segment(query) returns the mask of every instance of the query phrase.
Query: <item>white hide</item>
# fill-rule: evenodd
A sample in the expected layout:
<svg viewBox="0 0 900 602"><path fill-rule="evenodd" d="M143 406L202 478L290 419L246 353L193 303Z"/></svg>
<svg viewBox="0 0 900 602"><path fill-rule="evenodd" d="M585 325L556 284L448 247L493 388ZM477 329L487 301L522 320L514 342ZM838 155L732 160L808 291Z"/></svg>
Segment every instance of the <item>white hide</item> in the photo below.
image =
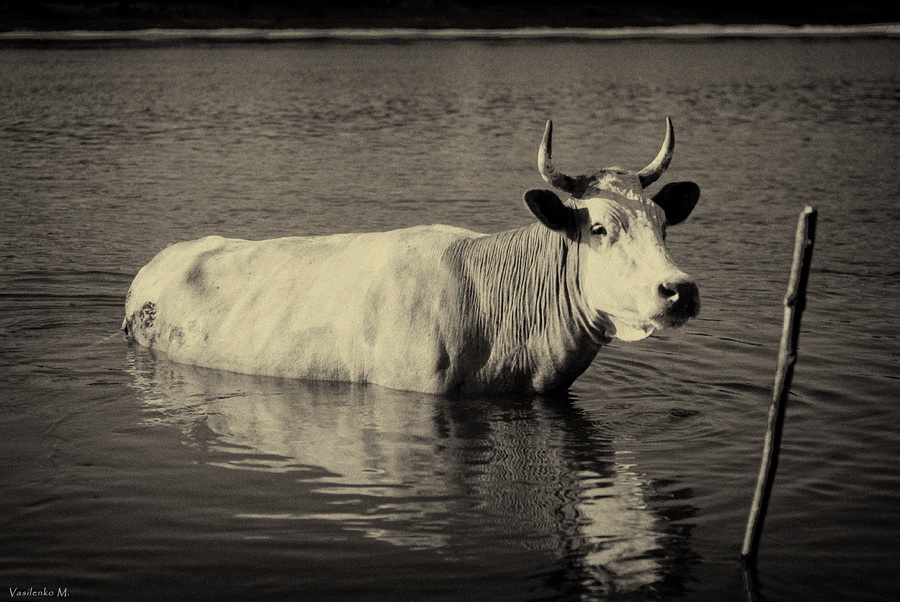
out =
<svg viewBox="0 0 900 602"><path fill-rule="evenodd" d="M169 246L140 271L132 285L126 305L126 316L139 316L147 301L155 306L150 326L137 322L127 329L138 343L163 351L175 361L251 374L324 380L370 382L397 388L438 392L443 385L436 367L440 362L441 344L435 332L440 315L448 311L443 302L450 279L440 271L441 251L453 240L478 235L461 229L437 226L370 234L346 234L323 237L294 237L256 242L212 237Z"/></svg>
<svg viewBox="0 0 900 602"><path fill-rule="evenodd" d="M632 189L640 187L636 175L612 172L594 182L584 197L564 202L548 191L529 191L525 201L542 223L490 235L444 226L425 226L380 233L285 238L258 242L212 237L176 244L159 253L135 278L128 295L123 330L138 343L167 353L174 361L243 373L300 379L361 382L426 393L545 391L565 389L588 367L602 345L614 337L628 341L639 340L662 328L679 325L697 312L698 298L677 308L661 287L688 278L670 260L663 244L664 210ZM567 225L561 228L553 219L562 217Z"/></svg>

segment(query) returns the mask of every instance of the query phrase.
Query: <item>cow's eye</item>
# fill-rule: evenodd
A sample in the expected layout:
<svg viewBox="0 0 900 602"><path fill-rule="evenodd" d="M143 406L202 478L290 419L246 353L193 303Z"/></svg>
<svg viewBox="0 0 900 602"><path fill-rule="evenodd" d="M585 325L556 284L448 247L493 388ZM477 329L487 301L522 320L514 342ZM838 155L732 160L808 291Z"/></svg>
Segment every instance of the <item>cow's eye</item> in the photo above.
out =
<svg viewBox="0 0 900 602"><path fill-rule="evenodd" d="M607 230L603 225L599 224L594 224L591 229L592 234L596 236L605 236L608 234Z"/></svg>

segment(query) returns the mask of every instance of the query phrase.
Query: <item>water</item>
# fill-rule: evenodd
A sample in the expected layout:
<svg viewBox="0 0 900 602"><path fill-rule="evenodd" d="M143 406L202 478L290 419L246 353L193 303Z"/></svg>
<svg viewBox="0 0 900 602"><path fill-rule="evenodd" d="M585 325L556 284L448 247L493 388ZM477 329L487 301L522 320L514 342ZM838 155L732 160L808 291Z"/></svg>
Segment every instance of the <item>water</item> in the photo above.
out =
<svg viewBox="0 0 900 602"><path fill-rule="evenodd" d="M806 202L820 210L816 251L780 467L760 552L757 597L770 600L891 600L900 589L897 508L900 501L898 237L899 40L846 38L684 41L428 40L373 44L322 42L11 47L0 50L0 492L0 587L64 590L80 599L394 599L404 597L453 600L624 599L743 600L749 598L738 556L761 446L797 213ZM606 348L566 397L549 399L447 399L355 385L279 381L182 366L125 342L119 334L125 292L135 272L166 244L213 233L248 238L382 229L437 222L493 232L530 223L520 195L541 183L534 161L545 118L555 119L554 163L570 173L615 164L637 169L653 159L668 115L675 121L678 144L666 181L695 180L704 193L690 221L669 231L671 254L700 284L704 310L680 332Z"/></svg>

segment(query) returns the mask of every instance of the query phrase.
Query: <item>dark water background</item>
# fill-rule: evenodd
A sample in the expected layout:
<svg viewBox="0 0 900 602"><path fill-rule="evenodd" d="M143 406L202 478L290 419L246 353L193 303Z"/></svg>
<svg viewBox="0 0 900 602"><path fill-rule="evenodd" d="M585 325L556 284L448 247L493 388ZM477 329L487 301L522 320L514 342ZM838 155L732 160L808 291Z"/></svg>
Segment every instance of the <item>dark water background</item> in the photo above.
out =
<svg viewBox="0 0 900 602"><path fill-rule="evenodd" d="M898 284L900 39L770 40L698 41L408 41L401 43L186 44L155 47L5 48L0 58L0 587L65 589L76 599L443 599L447 600L628 599L744 600L748 597L738 556L761 446L797 213L805 202L820 210L814 265L780 467L760 553L758 595L767 600L889 600L900 591L900 425ZM118 335L125 292L134 273L166 244L213 233L247 238L373 230L437 222L493 232L529 223L521 193L542 185L534 161L545 118L555 119L555 164L571 173L614 164L637 169L653 159L668 115L675 121L678 144L666 181L698 181L704 193L692 218L668 236L673 256L701 285L703 313L678 333L607 347L564 399L447 399L346 384L312 384L242 376L182 366L128 344Z"/></svg>

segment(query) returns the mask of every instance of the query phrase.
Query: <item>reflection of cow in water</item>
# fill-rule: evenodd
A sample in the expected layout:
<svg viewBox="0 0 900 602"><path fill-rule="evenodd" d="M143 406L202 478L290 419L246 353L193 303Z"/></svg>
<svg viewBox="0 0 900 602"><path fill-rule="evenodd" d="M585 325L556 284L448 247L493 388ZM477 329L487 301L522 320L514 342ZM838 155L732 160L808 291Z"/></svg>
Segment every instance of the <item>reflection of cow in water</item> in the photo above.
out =
<svg viewBox="0 0 900 602"><path fill-rule="evenodd" d="M279 473L315 483L317 492L335 496L341 503L324 505L314 516L256 513L251 509L243 516L261 520L333 520L339 529L359 531L385 542L414 549L426 548L451 557L491 558L491 549L524 549L544 557L555 570L553 588L584 592L670 595L682 586L690 553L686 546L690 527L666 518L654 507L653 484L634 467L627 452L613 449L611 439L568 399L444 398L360 385L284 381L203 370L174 363L135 348L135 383L150 409L164 414L164 422L179 425L190 439L207 447L210 464Z"/></svg>
<svg viewBox="0 0 900 602"><path fill-rule="evenodd" d="M210 237L169 246L141 269L129 290L122 329L137 343L165 352L175 361L244 373L315 380L366 382L399 389L434 393L543 392L564 390L589 367L602 345L614 338L635 342L663 329L680 326L699 312L699 289L673 262L665 247L665 229L685 221L699 199L699 188L692 182L668 183L651 197L644 191L666 171L674 148L674 131L669 120L665 140L656 159L639 172L610 168L574 178L557 171L551 163L551 126L549 121L538 159L544 180L572 196L565 200L548 190L529 190L523 197L537 222L522 228L489 235L438 224L385 232L250 241ZM367 216L348 213L347 220L352 229Z"/></svg>

